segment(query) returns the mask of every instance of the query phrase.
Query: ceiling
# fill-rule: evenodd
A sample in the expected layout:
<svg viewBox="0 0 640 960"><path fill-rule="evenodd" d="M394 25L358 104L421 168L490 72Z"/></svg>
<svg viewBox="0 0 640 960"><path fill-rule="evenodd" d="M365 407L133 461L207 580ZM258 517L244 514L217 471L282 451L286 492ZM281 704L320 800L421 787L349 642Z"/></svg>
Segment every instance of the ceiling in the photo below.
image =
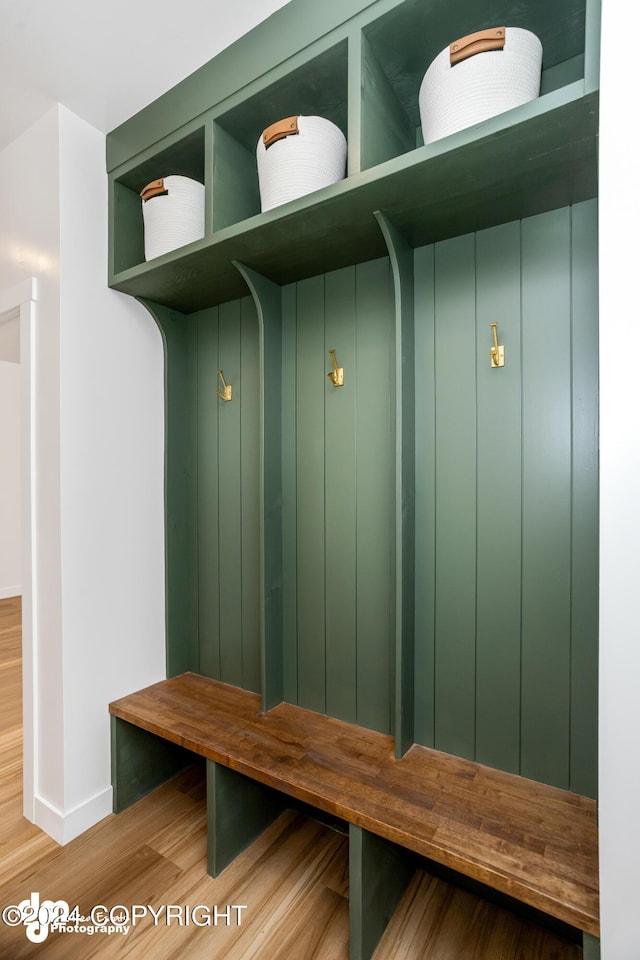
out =
<svg viewBox="0 0 640 960"><path fill-rule="evenodd" d="M164 0L111 0L101 3L91 0L0 0L0 150L10 143L58 101L104 133L109 131L188 75L282 5L287 0L183 0L170 4Z"/></svg>

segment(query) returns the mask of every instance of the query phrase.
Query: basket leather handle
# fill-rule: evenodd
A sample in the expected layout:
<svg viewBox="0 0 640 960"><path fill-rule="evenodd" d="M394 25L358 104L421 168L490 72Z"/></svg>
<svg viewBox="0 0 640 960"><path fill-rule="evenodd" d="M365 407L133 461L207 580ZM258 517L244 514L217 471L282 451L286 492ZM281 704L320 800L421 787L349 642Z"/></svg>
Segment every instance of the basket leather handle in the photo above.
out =
<svg viewBox="0 0 640 960"><path fill-rule="evenodd" d="M160 178L149 183L140 193L141 199L145 202L152 197L160 195L167 194L168 192L164 184L164 179Z"/></svg>
<svg viewBox="0 0 640 960"><path fill-rule="evenodd" d="M506 33L506 27L496 27L470 34L459 39L450 44L450 62L451 66L479 53L504 49Z"/></svg>
<svg viewBox="0 0 640 960"><path fill-rule="evenodd" d="M262 136L263 142L266 149L279 140L289 136L299 134L297 115L280 120L264 129Z"/></svg>

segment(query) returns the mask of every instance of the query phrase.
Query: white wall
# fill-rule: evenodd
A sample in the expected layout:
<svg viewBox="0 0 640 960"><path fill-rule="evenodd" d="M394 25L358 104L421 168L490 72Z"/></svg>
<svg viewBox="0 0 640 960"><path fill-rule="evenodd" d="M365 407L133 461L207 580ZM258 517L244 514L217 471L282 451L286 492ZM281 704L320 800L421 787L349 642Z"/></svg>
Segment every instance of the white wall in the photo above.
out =
<svg viewBox="0 0 640 960"><path fill-rule="evenodd" d="M38 425L36 495L38 505L35 535L42 549L35 559L37 592L34 602L42 629L42 643L36 653L38 674L43 678L38 715L34 718L36 739L55 748L60 758L63 745L62 712L62 632L60 539L59 444L59 217L58 190L59 176L58 111L54 108L0 154L0 289L10 287L37 275L39 292L36 371L37 390L35 415ZM44 766L39 772L37 790L54 805L63 803L63 768L54 755L45 753L42 759Z"/></svg>
<svg viewBox="0 0 640 960"><path fill-rule="evenodd" d="M8 361L0 358L0 599L21 595L21 529L20 410L20 367L18 363Z"/></svg>
<svg viewBox="0 0 640 960"><path fill-rule="evenodd" d="M111 810L108 701L165 677L163 464L164 460L163 357L161 336L151 316L138 303L107 288L107 182L104 163L105 137L62 106L60 110L60 201L61 217L60 304L62 597L64 637L64 681L65 812L80 809L90 796L103 797Z"/></svg>
<svg viewBox="0 0 640 960"><path fill-rule="evenodd" d="M37 580L38 646L35 652L37 676L36 822L63 843L111 811L108 701L164 676L163 489L163 384L161 338L152 319L138 303L106 289L107 198L103 135L58 105L0 154L0 289L37 275L39 299L36 331L37 379Z"/></svg>
<svg viewBox="0 0 640 960"><path fill-rule="evenodd" d="M636 960L640 955L640 924L637 917L640 900L640 551L640 316L638 305L640 194L636 145L638 138L632 113L640 89L635 58L620 55L620 23L629 37L640 29L640 8L623 0L603 0L600 159L601 458L600 657L599 803L601 892L601 943L603 960Z"/></svg>

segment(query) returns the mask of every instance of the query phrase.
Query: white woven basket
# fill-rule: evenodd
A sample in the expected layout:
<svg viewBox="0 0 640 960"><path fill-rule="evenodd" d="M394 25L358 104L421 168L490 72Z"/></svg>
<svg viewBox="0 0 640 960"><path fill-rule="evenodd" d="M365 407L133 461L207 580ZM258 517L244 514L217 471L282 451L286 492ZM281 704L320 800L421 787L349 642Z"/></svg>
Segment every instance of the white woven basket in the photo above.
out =
<svg viewBox="0 0 640 960"><path fill-rule="evenodd" d="M443 50L430 65L424 77L419 94L419 104L424 142L430 143L452 133L534 99L539 95L542 55L542 46L537 36L528 30L512 27L498 27L462 38Z"/></svg>
<svg viewBox="0 0 640 960"><path fill-rule="evenodd" d="M182 176L172 175L152 182L141 192L143 212L145 260L150 260L204 236L204 186L196 180Z"/></svg>
<svg viewBox="0 0 640 960"><path fill-rule="evenodd" d="M257 144L257 163L262 212L266 211L343 179L345 175L347 144L344 135L336 125L325 118L314 116L299 116L284 119L266 129Z"/></svg>

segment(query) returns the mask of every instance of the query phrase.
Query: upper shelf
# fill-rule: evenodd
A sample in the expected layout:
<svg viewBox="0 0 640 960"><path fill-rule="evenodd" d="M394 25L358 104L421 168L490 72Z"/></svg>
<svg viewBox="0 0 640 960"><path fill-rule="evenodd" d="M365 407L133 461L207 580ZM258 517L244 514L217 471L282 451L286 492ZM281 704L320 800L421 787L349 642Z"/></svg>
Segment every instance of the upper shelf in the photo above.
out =
<svg viewBox="0 0 640 960"><path fill-rule="evenodd" d="M189 79L175 89L189 95L176 114L186 122L163 137L158 104L176 102L174 90L114 133L109 152L123 161L110 174L110 286L187 313L243 295L247 290L232 261L240 261L281 284L386 254L373 213L381 209L413 246L420 245L595 197L597 193L597 0L460 0L455 4L441 0L378 0L354 14L359 0L349 0L345 21L322 34L317 9L313 16L316 39L281 62L272 50L273 67L255 80L247 58L247 83L213 102L202 112L202 86ZM423 146L416 96L424 70L443 44L459 35L497 22L531 27L542 39L544 50L541 97L427 146ZM348 176L342 182L261 214L254 147L263 126L293 113L316 113L332 119L348 135ZM145 264L140 190L148 181L171 174L191 176L206 184L205 236L201 239ZM268 21L237 46L236 55L254 53L273 25ZM293 0L279 12L278 25L299 20L309 0ZM283 50L295 49L290 30L285 35ZM138 152L122 160L125 140ZM211 77L222 54L203 69ZM335 21L334 4L329 2L326 23ZM150 144L141 150L142 130Z"/></svg>
<svg viewBox="0 0 640 960"><path fill-rule="evenodd" d="M414 247L594 197L597 192L596 138L597 124L597 94L571 97L582 85L578 83L474 127L384 163L316 193L221 230L207 238L112 276L113 288L161 303L183 312L190 312L247 294L245 285L231 261L238 260L280 284L384 255L387 251L372 212L382 210Z"/></svg>

